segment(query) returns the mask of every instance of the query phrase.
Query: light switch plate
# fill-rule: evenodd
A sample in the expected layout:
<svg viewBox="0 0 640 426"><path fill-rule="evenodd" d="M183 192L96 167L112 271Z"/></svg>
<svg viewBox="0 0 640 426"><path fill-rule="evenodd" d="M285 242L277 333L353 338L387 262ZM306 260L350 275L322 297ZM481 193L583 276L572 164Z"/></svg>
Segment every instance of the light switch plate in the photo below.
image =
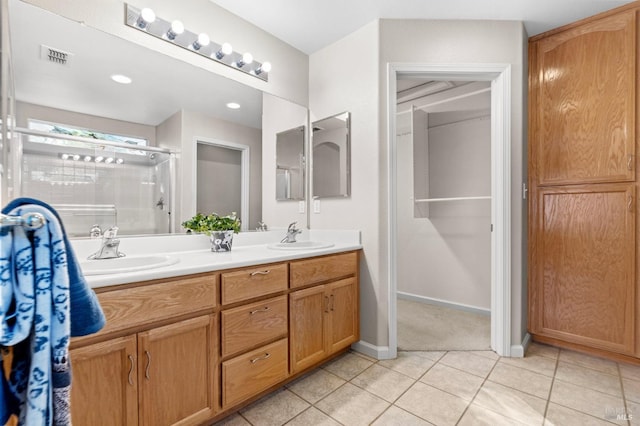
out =
<svg viewBox="0 0 640 426"><path fill-rule="evenodd" d="M320 200L316 199L314 200L313 201L313 212L316 213L320 213Z"/></svg>
<svg viewBox="0 0 640 426"><path fill-rule="evenodd" d="M299 201L298 206L298 212L302 214L303 213L305 213L305 202L303 201Z"/></svg>

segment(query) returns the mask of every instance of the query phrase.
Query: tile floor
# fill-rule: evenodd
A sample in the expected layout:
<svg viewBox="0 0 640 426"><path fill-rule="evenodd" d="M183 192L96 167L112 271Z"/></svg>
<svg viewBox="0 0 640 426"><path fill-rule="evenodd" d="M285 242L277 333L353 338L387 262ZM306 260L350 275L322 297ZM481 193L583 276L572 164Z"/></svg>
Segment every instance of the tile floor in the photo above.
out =
<svg viewBox="0 0 640 426"><path fill-rule="evenodd" d="M640 367L619 363L533 343L524 358L502 358L489 351L403 352L394 360L377 361L355 352L350 352L273 393L218 423L222 425L299 425L303 426L330 425L495 425L531 425L554 426L623 424L640 426Z"/></svg>

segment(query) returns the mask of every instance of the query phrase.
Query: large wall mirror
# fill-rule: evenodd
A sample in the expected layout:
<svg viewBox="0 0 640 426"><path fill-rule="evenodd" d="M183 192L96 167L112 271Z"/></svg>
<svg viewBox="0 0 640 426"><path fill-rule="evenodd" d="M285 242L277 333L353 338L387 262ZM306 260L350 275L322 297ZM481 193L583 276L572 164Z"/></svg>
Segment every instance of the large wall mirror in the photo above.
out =
<svg viewBox="0 0 640 426"><path fill-rule="evenodd" d="M223 183L202 172L199 184L196 167L211 167L215 153L207 151L205 160L200 161L197 152L198 142L214 140L249 147L251 160L244 188L250 195L238 214L247 218L242 230L254 229L262 219L262 136L263 95L261 91L107 33L95 29L18 0L9 0L13 68L15 79L16 119L18 128L28 128L33 121L77 129L146 140L149 146L169 149L176 154L175 165L159 164L161 156L146 154L146 161L129 161L135 150L126 157L116 154L107 156L98 151L77 157L72 144L59 134L54 145L38 144L36 136L22 135L20 145L29 146L29 152L12 152L13 196L32 196L57 206L68 205L62 220L72 236L86 236L93 222L105 227L118 224L121 234L138 234L183 232L179 224L196 213L197 206L212 206L205 198L216 195L206 187ZM131 84L118 84L110 78L118 73L132 78ZM108 164L95 162L96 157L113 158ZM240 105L239 109L227 108L230 101ZM35 187L43 189L36 194Z"/></svg>
<svg viewBox="0 0 640 426"><path fill-rule="evenodd" d="M313 169L313 198L348 197L350 193L350 112L345 112L312 123L313 129L312 141Z"/></svg>
<svg viewBox="0 0 640 426"><path fill-rule="evenodd" d="M305 196L305 126L300 126L277 134L276 141L276 198L278 201L289 200L304 200Z"/></svg>

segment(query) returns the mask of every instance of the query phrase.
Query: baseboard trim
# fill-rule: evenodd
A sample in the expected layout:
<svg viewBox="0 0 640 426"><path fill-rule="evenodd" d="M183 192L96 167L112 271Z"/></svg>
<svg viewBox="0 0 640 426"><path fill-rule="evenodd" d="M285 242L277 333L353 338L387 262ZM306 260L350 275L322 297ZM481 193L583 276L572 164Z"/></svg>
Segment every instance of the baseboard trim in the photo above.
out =
<svg viewBox="0 0 640 426"><path fill-rule="evenodd" d="M392 359L390 355L390 351L388 346L377 346L361 340L351 345L351 347L353 350L368 356L379 360Z"/></svg>
<svg viewBox="0 0 640 426"><path fill-rule="evenodd" d="M408 300L429 304L447 307L454 309L470 312L485 315L491 315L491 310L489 309L458 303L448 301L414 294L410 293L397 291L396 293L398 298Z"/></svg>
<svg viewBox="0 0 640 426"><path fill-rule="evenodd" d="M527 349L531 342L531 335L528 333L526 333L524 338L521 344L519 345L512 345L511 348L510 353L510 357L519 358L520 358L524 357L525 353L526 353Z"/></svg>

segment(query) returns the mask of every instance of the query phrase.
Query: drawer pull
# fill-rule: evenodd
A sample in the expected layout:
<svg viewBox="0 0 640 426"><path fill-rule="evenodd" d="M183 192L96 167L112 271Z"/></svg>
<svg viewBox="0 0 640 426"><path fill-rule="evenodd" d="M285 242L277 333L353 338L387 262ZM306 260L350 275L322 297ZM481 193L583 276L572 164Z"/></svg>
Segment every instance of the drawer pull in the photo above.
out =
<svg viewBox="0 0 640 426"><path fill-rule="evenodd" d="M145 377L148 381L150 378L149 371L150 367L151 357L149 351L145 350L145 354L147 358L147 363L145 369Z"/></svg>
<svg viewBox="0 0 640 426"><path fill-rule="evenodd" d="M265 270L263 271L255 271L251 273L250 272L250 276L263 275L268 275L270 272L270 270Z"/></svg>
<svg viewBox="0 0 640 426"><path fill-rule="evenodd" d="M329 313L329 296L324 295L325 301L325 308L324 312L327 313Z"/></svg>
<svg viewBox="0 0 640 426"><path fill-rule="evenodd" d="M633 155L631 154L628 155L627 167L629 171L632 171L633 169Z"/></svg>
<svg viewBox="0 0 640 426"><path fill-rule="evenodd" d="M250 315L253 315L260 312L266 312L270 310L269 306L265 306L264 308L255 310L249 312Z"/></svg>
<svg viewBox="0 0 640 426"><path fill-rule="evenodd" d="M270 353L265 353L265 355L250 360L251 363L254 364L259 361L261 360L265 360L269 358L270 357Z"/></svg>
<svg viewBox="0 0 640 426"><path fill-rule="evenodd" d="M335 305L334 300L335 302L334 296L332 293L330 296L331 307L330 308L331 311L334 311L334 307Z"/></svg>
<svg viewBox="0 0 640 426"><path fill-rule="evenodd" d="M130 362L130 368L128 374L128 382L130 385L134 385L132 375L134 370L134 366L135 362L133 357L132 355L128 355L128 358Z"/></svg>

